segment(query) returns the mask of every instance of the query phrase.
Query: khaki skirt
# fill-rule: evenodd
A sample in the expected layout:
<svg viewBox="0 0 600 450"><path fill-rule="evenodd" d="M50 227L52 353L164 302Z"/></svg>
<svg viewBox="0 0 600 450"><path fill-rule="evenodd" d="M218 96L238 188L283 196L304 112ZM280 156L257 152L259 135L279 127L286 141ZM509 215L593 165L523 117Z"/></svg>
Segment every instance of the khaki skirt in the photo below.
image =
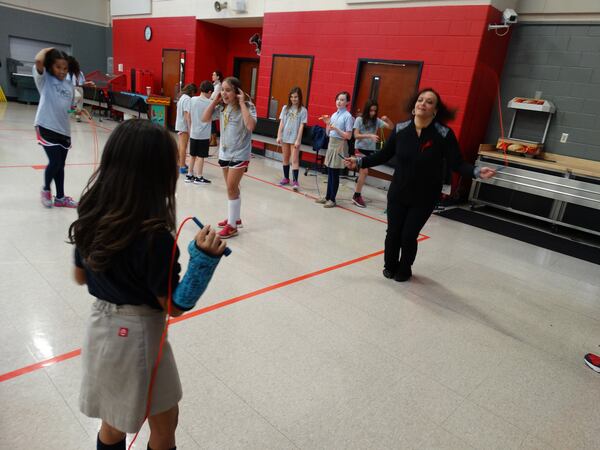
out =
<svg viewBox="0 0 600 450"><path fill-rule="evenodd" d="M96 300L93 305L82 349L83 372L79 402L81 412L87 416L101 419L122 432L135 433L142 425L147 404L148 391L152 370L158 354L158 350L166 318L165 314L148 306L117 305L101 300ZM150 416L169 410L177 404L182 396L180 380L172 351L166 340L153 389Z"/></svg>
<svg viewBox="0 0 600 450"><path fill-rule="evenodd" d="M338 156L338 154L348 158L348 144L346 140L330 137L328 146L327 151L325 156L324 165L330 168L339 169L344 169L345 167L343 159Z"/></svg>

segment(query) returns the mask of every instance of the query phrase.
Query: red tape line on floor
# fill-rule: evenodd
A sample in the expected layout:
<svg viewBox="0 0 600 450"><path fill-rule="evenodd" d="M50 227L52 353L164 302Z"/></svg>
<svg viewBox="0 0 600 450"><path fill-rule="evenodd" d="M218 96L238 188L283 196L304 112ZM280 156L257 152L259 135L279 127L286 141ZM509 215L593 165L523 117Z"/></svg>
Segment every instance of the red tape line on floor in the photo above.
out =
<svg viewBox="0 0 600 450"><path fill-rule="evenodd" d="M383 254L383 249L376 252L366 255L296 277L238 296L185 314L179 317L170 319L171 324L177 323L245 300L297 283L301 281L321 275ZM81 349L79 348L49 359L14 370L0 375L0 383L4 382L76 357L81 354ZM428 237L424 236L418 239L421 241L428 239Z"/></svg>

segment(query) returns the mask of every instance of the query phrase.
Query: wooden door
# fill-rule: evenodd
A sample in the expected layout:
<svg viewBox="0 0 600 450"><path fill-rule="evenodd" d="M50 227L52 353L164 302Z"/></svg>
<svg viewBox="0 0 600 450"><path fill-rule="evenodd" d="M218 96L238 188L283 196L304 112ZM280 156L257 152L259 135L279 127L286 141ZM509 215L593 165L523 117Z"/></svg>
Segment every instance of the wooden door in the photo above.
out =
<svg viewBox="0 0 600 450"><path fill-rule="evenodd" d="M304 107L307 107L308 103L313 57L309 56L285 55L273 55L270 95L270 100L269 104L275 107L269 109L269 118L278 119L283 106L287 104L289 92L293 87L298 86L302 89Z"/></svg>
<svg viewBox="0 0 600 450"><path fill-rule="evenodd" d="M185 55L185 50L179 49L163 49L162 64L162 80L161 93L165 96L170 97L172 101L169 107L167 118L169 126L174 127L176 118L176 110L177 106L176 101L178 95L184 83Z"/></svg>
<svg viewBox="0 0 600 450"><path fill-rule="evenodd" d="M355 116L361 115L365 102L369 99L375 99L379 105L379 116L388 116L392 122L397 123L408 119L411 115L405 111L405 106L418 87L422 63L416 62L360 61L357 73L357 79L352 107L352 111Z"/></svg>
<svg viewBox="0 0 600 450"><path fill-rule="evenodd" d="M256 97L256 90L258 79L258 75L259 59L255 58L234 58L234 76L240 80L242 86L242 90L251 96L253 102L255 103Z"/></svg>

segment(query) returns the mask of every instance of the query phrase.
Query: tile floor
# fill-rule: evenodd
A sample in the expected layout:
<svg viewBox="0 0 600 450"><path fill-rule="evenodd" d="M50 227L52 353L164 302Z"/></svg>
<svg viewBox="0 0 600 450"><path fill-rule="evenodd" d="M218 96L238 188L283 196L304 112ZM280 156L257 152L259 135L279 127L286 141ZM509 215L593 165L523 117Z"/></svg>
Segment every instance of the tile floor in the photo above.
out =
<svg viewBox="0 0 600 450"><path fill-rule="evenodd" d="M342 182L339 207L329 211L311 201L326 179L301 176L302 194L276 186L281 170L278 162L255 156L242 186L244 229L229 243L234 253L221 264L199 308L242 296L239 301L173 324L170 334L184 386L177 448L186 449L600 449L600 376L583 365L583 353L600 350L600 267L436 216L424 228L413 281L400 284L381 277L385 192L366 188L367 209L356 209L350 202L354 183ZM42 176L45 155L35 141L32 125L36 107L12 103L0 105L0 299L4 312L0 317L0 449L93 449L99 421L82 416L77 407L80 372L80 357L61 358L79 348L91 297L71 280L71 247L65 243L67 227L75 218L74 210L44 209L38 200ZM213 157L204 174L214 182L207 187L179 183L177 196L179 218L194 214L212 225L226 216L226 200L223 182ZM77 198L93 169L92 126L73 122L73 147L67 160L66 193ZM102 146L115 123L99 122L98 139ZM134 448L145 450L148 432L145 427ZM51 363L26 373L18 370L49 359ZM190 224L182 237L187 241L195 231Z"/></svg>

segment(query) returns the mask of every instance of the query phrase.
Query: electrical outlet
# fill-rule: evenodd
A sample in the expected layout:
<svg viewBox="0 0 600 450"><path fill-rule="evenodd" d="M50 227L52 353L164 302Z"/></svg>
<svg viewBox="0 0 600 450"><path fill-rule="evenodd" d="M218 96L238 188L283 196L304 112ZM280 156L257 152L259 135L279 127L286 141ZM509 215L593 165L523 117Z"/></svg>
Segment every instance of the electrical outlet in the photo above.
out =
<svg viewBox="0 0 600 450"><path fill-rule="evenodd" d="M566 143L568 139L568 133L562 133L560 140L561 143Z"/></svg>

